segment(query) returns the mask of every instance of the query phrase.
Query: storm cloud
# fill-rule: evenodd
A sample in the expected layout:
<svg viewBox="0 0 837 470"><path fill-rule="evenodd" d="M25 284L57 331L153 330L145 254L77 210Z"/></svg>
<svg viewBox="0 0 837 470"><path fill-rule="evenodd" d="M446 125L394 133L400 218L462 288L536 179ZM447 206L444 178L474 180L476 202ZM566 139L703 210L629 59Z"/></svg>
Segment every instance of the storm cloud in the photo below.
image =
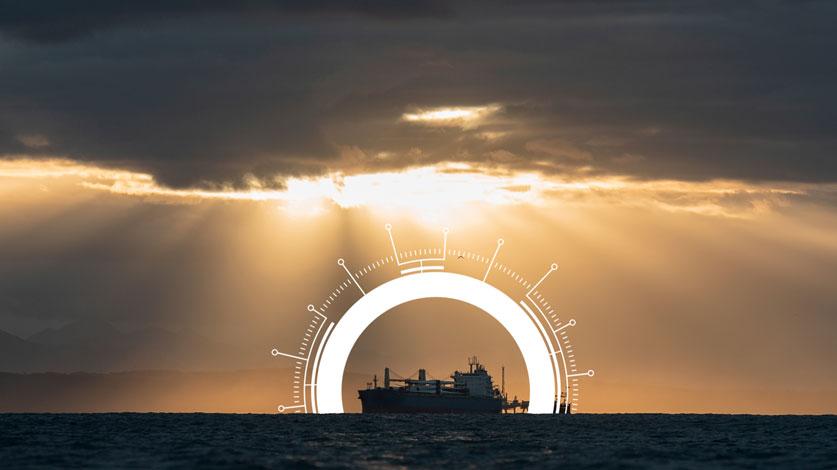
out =
<svg viewBox="0 0 837 470"><path fill-rule="evenodd" d="M275 176L389 170L448 161L464 161L504 169L617 174L646 179L730 179L834 182L837 172L835 127L837 123L837 67L832 58L837 42L831 19L837 11L833 2L592 2L527 2L512 9L495 2L354 3L248 1L244 2L4 2L0 19L0 155L72 159L151 173L163 184L174 187L240 184L251 174L265 185L281 185ZM468 128L406 122L401 116L416 109L497 105L499 110Z"/></svg>
<svg viewBox="0 0 837 470"><path fill-rule="evenodd" d="M37 0L30 2L3 1L2 6L4 15L0 21L0 29L8 36L34 42L49 43L62 42L79 38L100 31L122 26L157 22L179 18L220 16L241 17L247 20L283 18L307 15L329 15L352 14L394 20L421 17L446 17L452 15L452 10L441 2L430 0L407 2L392 2L377 0L369 0L358 2L344 2L333 0L245 0L234 2L215 0L136 1L116 2L97 0L86 0L72 3L50 0Z"/></svg>

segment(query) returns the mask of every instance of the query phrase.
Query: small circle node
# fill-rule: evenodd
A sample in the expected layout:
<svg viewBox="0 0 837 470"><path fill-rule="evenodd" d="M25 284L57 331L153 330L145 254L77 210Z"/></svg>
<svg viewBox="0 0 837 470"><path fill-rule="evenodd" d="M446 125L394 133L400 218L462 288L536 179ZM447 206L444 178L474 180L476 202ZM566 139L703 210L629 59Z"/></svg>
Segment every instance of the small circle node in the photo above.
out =
<svg viewBox="0 0 837 470"><path fill-rule="evenodd" d="M576 320L574 319L572 319L568 322L570 326L575 326L576 324Z"/></svg>
<svg viewBox="0 0 837 470"><path fill-rule="evenodd" d="M444 227L442 231L443 231L444 234L448 234L450 232L449 228L445 227Z"/></svg>
<svg viewBox="0 0 837 470"><path fill-rule="evenodd" d="M386 224L385 225L385 230L390 231L392 229L392 225L388 223Z"/></svg>
<svg viewBox="0 0 837 470"><path fill-rule="evenodd" d="M501 239L498 239L497 243L500 247L501 246L504 244L504 239L500 238Z"/></svg>
<svg viewBox="0 0 837 470"><path fill-rule="evenodd" d="M587 375L591 377L595 376L594 375L594 370L590 369L592 370L588 370Z"/></svg>
<svg viewBox="0 0 837 470"><path fill-rule="evenodd" d="M344 266L345 264L345 263L344 259L340 258L341 259L338 259L337 263L339 264L337 265Z"/></svg>
<svg viewBox="0 0 837 470"><path fill-rule="evenodd" d="M284 412L285 410L285 406L283 405L279 405L277 408L280 413Z"/></svg>
<svg viewBox="0 0 837 470"><path fill-rule="evenodd" d="M313 304L309 304L307 307L307 310L313 312L317 311L316 310L314 305Z"/></svg>
<svg viewBox="0 0 837 470"><path fill-rule="evenodd" d="M553 263L551 266L551 270L554 271L558 269L558 267L557 263Z"/></svg>
<svg viewBox="0 0 837 470"><path fill-rule="evenodd" d="M271 353L273 356L277 356L279 355L279 351L276 349L272 349Z"/></svg>

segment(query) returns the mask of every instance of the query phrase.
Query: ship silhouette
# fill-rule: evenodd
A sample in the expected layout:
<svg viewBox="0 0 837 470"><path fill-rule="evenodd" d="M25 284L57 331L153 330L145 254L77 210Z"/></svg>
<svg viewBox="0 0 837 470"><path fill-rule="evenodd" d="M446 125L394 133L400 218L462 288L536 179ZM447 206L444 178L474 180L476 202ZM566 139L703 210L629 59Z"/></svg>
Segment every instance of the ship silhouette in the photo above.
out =
<svg viewBox="0 0 837 470"><path fill-rule="evenodd" d="M492 377L475 356L468 360L469 372L456 371L449 377L453 380L428 380L426 370L419 369L417 379L391 377L389 368L385 368L383 388L378 386L377 375L365 390L358 390L363 413L483 413L487 414L509 412L527 412L529 401L519 401L516 397L510 402L505 391L504 370L501 389L494 385ZM565 413L566 403L562 401L560 412Z"/></svg>

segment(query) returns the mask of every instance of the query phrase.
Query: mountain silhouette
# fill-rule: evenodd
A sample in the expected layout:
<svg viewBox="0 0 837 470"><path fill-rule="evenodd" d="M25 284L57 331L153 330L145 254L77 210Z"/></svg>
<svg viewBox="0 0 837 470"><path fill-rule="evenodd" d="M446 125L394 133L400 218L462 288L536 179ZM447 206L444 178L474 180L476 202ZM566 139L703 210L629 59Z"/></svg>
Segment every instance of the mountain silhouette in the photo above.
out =
<svg viewBox="0 0 837 470"><path fill-rule="evenodd" d="M0 370L18 370L15 363L21 361L26 361L30 357L39 354L39 346L18 337L4 331L0 330Z"/></svg>
<svg viewBox="0 0 837 470"><path fill-rule="evenodd" d="M272 366L266 346L239 347L214 341L188 329L174 331L154 326L134 331L123 331L105 321L86 319L74 322L59 328L42 330L25 339L0 331L0 371L23 373L46 372L110 372L140 370L220 370L245 369Z"/></svg>
<svg viewBox="0 0 837 470"><path fill-rule="evenodd" d="M108 322L98 319L82 319L56 329L48 328L32 335L27 339L31 342L48 345L67 345L80 344L90 341L106 341L110 338L117 339L124 334Z"/></svg>

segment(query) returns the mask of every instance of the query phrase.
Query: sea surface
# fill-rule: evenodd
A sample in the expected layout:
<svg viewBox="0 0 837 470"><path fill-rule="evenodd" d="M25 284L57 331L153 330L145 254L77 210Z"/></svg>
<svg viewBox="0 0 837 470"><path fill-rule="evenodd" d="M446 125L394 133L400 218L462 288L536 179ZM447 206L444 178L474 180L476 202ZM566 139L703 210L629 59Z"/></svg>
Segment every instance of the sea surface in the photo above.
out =
<svg viewBox="0 0 837 470"><path fill-rule="evenodd" d="M335 468L606 468L837 468L837 416L672 415L652 414L589 415L503 415L491 416L433 415L263 415L203 414L119 414L0 414L0 468Z"/></svg>

